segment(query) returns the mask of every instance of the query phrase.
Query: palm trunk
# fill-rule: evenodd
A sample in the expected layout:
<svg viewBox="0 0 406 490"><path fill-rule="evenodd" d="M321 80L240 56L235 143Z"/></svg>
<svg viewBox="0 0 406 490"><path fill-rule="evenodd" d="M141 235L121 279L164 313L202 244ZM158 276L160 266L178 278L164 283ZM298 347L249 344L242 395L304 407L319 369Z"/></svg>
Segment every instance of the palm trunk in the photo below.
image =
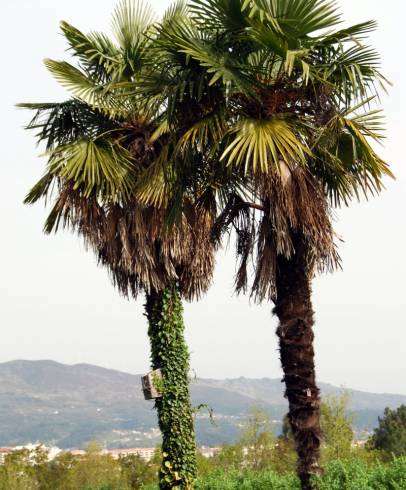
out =
<svg viewBox="0 0 406 490"><path fill-rule="evenodd" d="M162 397L157 399L155 404L158 414L159 427L162 433L162 463L159 476L160 490L166 490L176 488L184 490L193 488L196 477L196 447L192 409L190 401L188 377L189 365L189 355L184 336L183 310L181 300L177 290L173 287L147 295L146 312L149 323L148 333L150 337L152 368L162 370Z"/></svg>
<svg viewBox="0 0 406 490"><path fill-rule="evenodd" d="M321 433L320 426L320 401L319 390L316 384L315 373L313 341L314 337L312 328L314 323L311 299L311 286L309 277L306 271L305 260L305 244L302 236L295 235L294 240L295 253L289 260L282 256L278 256L277 263L277 276L276 280L277 298L274 313L278 316L279 324L277 331L280 344L280 354L286 388L285 395L289 402L289 412L288 417L292 431L298 456L298 473L303 490L311 489L311 475L320 474L322 470L319 465Z"/></svg>

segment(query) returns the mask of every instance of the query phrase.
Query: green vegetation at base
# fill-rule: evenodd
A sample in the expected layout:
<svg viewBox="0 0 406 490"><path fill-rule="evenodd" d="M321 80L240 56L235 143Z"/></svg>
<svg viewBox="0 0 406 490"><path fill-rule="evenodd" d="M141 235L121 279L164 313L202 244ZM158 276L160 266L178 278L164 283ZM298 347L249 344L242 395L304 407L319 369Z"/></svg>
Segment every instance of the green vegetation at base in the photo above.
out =
<svg viewBox="0 0 406 490"><path fill-rule="evenodd" d="M379 462L372 464L357 459L349 460L335 460L330 462L326 467L326 472L323 478L319 480L317 486L318 490L402 490L406 489L406 458L402 457L394 460L387 464Z"/></svg>
<svg viewBox="0 0 406 490"><path fill-rule="evenodd" d="M324 477L319 480L317 488L321 490L402 490L406 489L406 458L399 458L388 464L379 463L370 465L361 460L352 460L346 461L336 460L327 464ZM239 472L234 471L226 473L222 472L214 473L205 478L199 479L195 490L300 490L299 479L292 473L281 475L271 471L264 471L260 472L250 471ZM149 490L154 490L151 486Z"/></svg>
<svg viewBox="0 0 406 490"><path fill-rule="evenodd" d="M115 460L107 455L100 454L98 449L95 445L89 449L86 455L78 457L68 453L64 453L51 462L47 462L46 453L38 448L30 462L28 451L24 450L15 452L7 457L4 465L0 467L0 490L158 490L156 478L159 467L159 457L148 463L136 456L127 456ZM379 460L368 461L360 456L353 455L352 459L330 460L325 466L325 475L317 481L317 490L406 490L406 457L396 458L387 463ZM293 471L257 470L247 468L230 469L229 461L220 458L206 459L200 456L199 461L200 476L196 484L195 490L299 490L300 486L298 478Z"/></svg>
<svg viewBox="0 0 406 490"><path fill-rule="evenodd" d="M159 458L149 463L136 456L130 456L114 460L110 456L99 454L94 447L83 457L74 457L69 453L64 454L51 463L47 463L45 453L38 449L35 454L36 465L29 464L26 451L20 451L7 458L5 465L0 467L0 490L157 490L156 477L159 467ZM326 464L324 476L317 481L317 490L406 490L406 457L396 458L387 463L376 461L372 463L355 457L347 460L331 460ZM292 472L279 473L271 470L234 469L214 468L214 465L209 472L200 476L196 483L195 490L300 490L299 478Z"/></svg>
<svg viewBox="0 0 406 490"><path fill-rule="evenodd" d="M318 482L318 490L406 490L406 458L399 458L387 464L380 463L370 464L358 459L344 461L334 460L327 464L325 474ZM198 480L196 490L300 490L299 479L292 473L281 475L271 471L256 472L251 470L245 471L216 472ZM155 490L154 487L148 487L148 490Z"/></svg>

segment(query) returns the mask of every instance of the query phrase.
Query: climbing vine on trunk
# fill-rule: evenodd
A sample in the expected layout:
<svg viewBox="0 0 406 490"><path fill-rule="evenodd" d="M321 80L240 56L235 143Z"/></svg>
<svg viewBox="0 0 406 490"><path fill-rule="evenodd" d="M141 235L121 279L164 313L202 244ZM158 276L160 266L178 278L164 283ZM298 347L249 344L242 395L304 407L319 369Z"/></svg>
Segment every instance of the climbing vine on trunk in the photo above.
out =
<svg viewBox="0 0 406 490"><path fill-rule="evenodd" d="M184 336L183 309L179 293L175 287L168 287L164 291L147 294L146 313L149 323L148 333L150 337L152 369L160 368L162 372L162 379L159 387L162 392L162 397L157 399L155 403L158 414L159 426L162 433L162 452L163 458L159 478L161 490L175 489L186 490L192 489L196 478L197 469L196 464L196 448L193 419L188 383L189 355Z"/></svg>

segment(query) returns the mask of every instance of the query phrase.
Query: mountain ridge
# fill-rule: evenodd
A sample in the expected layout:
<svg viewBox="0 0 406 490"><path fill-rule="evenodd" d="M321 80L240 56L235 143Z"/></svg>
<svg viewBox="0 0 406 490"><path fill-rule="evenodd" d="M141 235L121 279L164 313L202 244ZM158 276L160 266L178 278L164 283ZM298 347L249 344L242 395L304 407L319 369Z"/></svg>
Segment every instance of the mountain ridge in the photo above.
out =
<svg viewBox="0 0 406 490"><path fill-rule="evenodd" d="M0 445L10 446L39 441L64 447L83 447L89 440L97 440L111 447L150 446L159 442L159 433L153 403L144 400L141 389L140 376L86 363L79 363L70 365L51 360L18 360L0 363ZM196 428L199 444L214 445L234 441L251 406L259 405L270 414L275 421L275 430L279 431L281 421L287 410L286 401L283 397L283 385L279 379L238 377L222 379L205 378L192 380L190 387L193 405L207 404L214 409L216 426L211 425L207 412L197 413ZM378 394L354 390L344 390L350 394L350 410L358 419L356 430L373 427L386 406L394 408L406 402L406 395ZM343 390L330 384L320 383L323 396L338 395Z"/></svg>
<svg viewBox="0 0 406 490"><path fill-rule="evenodd" d="M30 364L35 366L49 364L55 366L67 368L77 368L94 369L100 372L107 372L131 378L139 378L145 374L137 373L131 373L117 369L100 366L89 363L78 363L70 364L64 363L50 359L36 360L17 359L9 361L0 362L0 370L7 365L13 366L20 363L26 366ZM215 378L209 377L195 377L191 382L197 381L202 384L215 384L234 383L238 381L253 382L269 382L281 384L283 391L283 384L280 378L261 377L259 378L252 377L240 376L238 377ZM338 386L331 383L319 381L320 386L325 387L328 391L335 390L344 391L352 393L360 393L365 395L397 397L404 399L406 402L406 394L395 393L391 392L374 392L363 390L350 388L345 385Z"/></svg>

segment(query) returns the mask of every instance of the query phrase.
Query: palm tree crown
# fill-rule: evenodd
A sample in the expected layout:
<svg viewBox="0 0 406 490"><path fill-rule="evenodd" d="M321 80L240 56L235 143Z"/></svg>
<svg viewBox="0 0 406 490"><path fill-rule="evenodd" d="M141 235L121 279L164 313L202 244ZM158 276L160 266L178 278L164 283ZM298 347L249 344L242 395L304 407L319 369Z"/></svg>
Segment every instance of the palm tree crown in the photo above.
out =
<svg viewBox="0 0 406 490"><path fill-rule="evenodd" d="M316 269L334 269L339 263L331 217L331 208L381 190L383 177L392 175L388 166L373 149L371 140L380 141L382 137L382 114L373 106L388 82L379 71L379 55L365 43L365 38L377 26L373 20L343 29L336 2L329 0L191 0L185 8L187 15L179 16L170 24L161 23L154 46L157 62L144 81L144 94L162 108L161 134L166 134L173 149L166 165L185 181L203 179L208 190L215 192L222 210L216 221L213 237L219 239L232 226L236 232L237 253L240 259L236 280L237 291L246 290L248 283L247 265L251 256L254 260L254 279L250 290L258 299L271 298L275 303L274 313L279 317L278 335L287 397L289 401L289 417L298 455L298 472L304 489L312 488L311 475L319 472L320 428L320 397L315 378L312 326L314 322L311 301L311 279ZM175 160L180 151L185 156L180 169ZM173 202L183 194L179 191ZM179 183L174 189L184 189Z"/></svg>
<svg viewBox="0 0 406 490"><path fill-rule="evenodd" d="M68 226L78 231L95 250L101 263L109 268L114 282L122 293L136 296L140 290L148 292L161 290L171 283L177 283L184 297L191 299L207 290L211 279L214 262L214 249L208 240L214 210L213 201L207 203L199 197L199 189L188 187L181 197L175 216L171 217L168 210L171 197L170 169L164 168L171 150L167 137L161 133L161 107L156 104L145 103L145 97L140 92L140 81L150 70L153 40L157 35L152 11L144 5L122 0L112 17L117 44L101 33L84 34L66 22L61 23L62 30L78 63L79 69L66 62L46 60L46 65L57 80L73 92L74 98L62 103L24 104L19 106L38 111L27 128L38 130L38 141L46 144L48 163L46 173L27 195L25 202L32 203L41 198L49 199L56 194L54 205L45 224L45 232L57 231L60 226ZM168 23L177 13L170 10L163 19ZM138 86L136 91L123 88L131 84ZM149 185L153 190L144 190Z"/></svg>

